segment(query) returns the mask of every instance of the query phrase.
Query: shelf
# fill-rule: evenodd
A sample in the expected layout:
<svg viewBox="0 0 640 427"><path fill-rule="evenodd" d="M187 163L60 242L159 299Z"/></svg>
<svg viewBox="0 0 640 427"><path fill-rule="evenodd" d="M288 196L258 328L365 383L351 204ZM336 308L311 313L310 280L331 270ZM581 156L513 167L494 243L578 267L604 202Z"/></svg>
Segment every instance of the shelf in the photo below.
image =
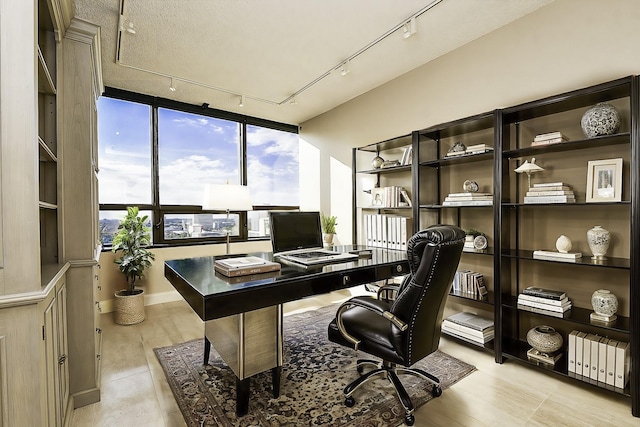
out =
<svg viewBox="0 0 640 427"><path fill-rule="evenodd" d="M631 139L631 134L627 132L613 135L598 136L593 138L578 140L573 140L560 143L545 145L524 147L519 149L509 150L502 153L503 158L509 159L530 156L535 156L540 154L575 150L624 144L629 144Z"/></svg>
<svg viewBox="0 0 640 427"><path fill-rule="evenodd" d="M555 263L580 266L623 269L629 270L631 267L630 259L609 257L603 260L592 260L588 254L583 255L583 257L575 261L549 260L534 258L533 255L534 250L512 250L506 249L501 252L502 257L520 259L546 263Z"/></svg>
<svg viewBox="0 0 640 427"><path fill-rule="evenodd" d="M540 313L524 310L517 309L517 297L508 295L502 305L518 312L532 314L544 317L547 317L564 321L569 321L574 323L596 327L605 330L619 332L627 334L630 333L630 321L629 317L618 315L616 321L610 324L606 324L593 322L590 321L590 315L594 310L574 306L570 310L565 313L565 317L548 316ZM570 295L568 293L569 299L571 299Z"/></svg>
<svg viewBox="0 0 640 427"><path fill-rule="evenodd" d="M39 208L42 209L54 210L58 209L57 204L49 203L50 202L39 201Z"/></svg>
<svg viewBox="0 0 640 427"><path fill-rule="evenodd" d="M396 207L391 207L371 206L360 207L363 210L407 210L411 211L413 208L408 206Z"/></svg>
<svg viewBox="0 0 640 427"><path fill-rule="evenodd" d="M449 209L454 208L452 209L461 208L493 208L493 205L470 205L450 206L446 206L439 204L426 204L418 206L421 209Z"/></svg>
<svg viewBox="0 0 640 427"><path fill-rule="evenodd" d="M477 115L431 127L418 131L421 135L434 140L458 136L489 129L494 126L494 116L493 112L485 112Z"/></svg>
<svg viewBox="0 0 640 427"><path fill-rule="evenodd" d="M467 293L458 292L451 290L449 296L475 302L491 305L494 305L494 293L491 291L487 292L489 293L483 297L471 295Z"/></svg>
<svg viewBox="0 0 640 427"><path fill-rule="evenodd" d="M519 341L505 340L503 343L503 350L502 355L507 358L539 368L541 368L545 371L571 378L586 384L590 384L599 389L608 391L624 395L628 397L630 396L630 386L628 385L624 390L599 387L585 381L583 381L568 372L567 365L567 355L564 351L561 358L557 361L555 365L548 365L528 359L526 353L531 347L525 342Z"/></svg>
<svg viewBox="0 0 640 427"><path fill-rule="evenodd" d="M376 153L382 151L410 146L412 143L412 134L407 134L409 135L405 135L380 142L357 148L358 151L363 151L367 152Z"/></svg>
<svg viewBox="0 0 640 427"><path fill-rule="evenodd" d="M411 169L411 165L402 165L400 166L390 167L384 168L372 169L368 170L358 171L355 173L368 174L392 173L410 171Z"/></svg>
<svg viewBox="0 0 640 427"><path fill-rule="evenodd" d="M56 86L52 78L45 60L40 47L38 47L38 92L51 95L56 95Z"/></svg>
<svg viewBox="0 0 640 427"><path fill-rule="evenodd" d="M39 151L39 155L40 161L48 161L57 162L57 157L44 141L39 137L38 136Z"/></svg>
<svg viewBox="0 0 640 427"><path fill-rule="evenodd" d="M483 153L475 154L467 154L458 156L439 159L422 162L419 163L420 166L431 167L448 166L446 165L460 164L474 162L493 160L493 151Z"/></svg>
<svg viewBox="0 0 640 427"><path fill-rule="evenodd" d="M490 248L490 247L483 250L468 249L466 248L463 249L463 254L468 254L481 255L492 256L494 255L493 248Z"/></svg>

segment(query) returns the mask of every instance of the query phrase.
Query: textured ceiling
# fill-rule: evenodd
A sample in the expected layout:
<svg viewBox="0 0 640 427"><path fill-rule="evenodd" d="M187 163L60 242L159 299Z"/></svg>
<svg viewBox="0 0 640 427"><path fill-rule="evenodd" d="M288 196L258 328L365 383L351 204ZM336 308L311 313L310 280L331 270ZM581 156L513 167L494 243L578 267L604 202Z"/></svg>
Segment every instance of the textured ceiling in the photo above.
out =
<svg viewBox="0 0 640 427"><path fill-rule="evenodd" d="M208 103L210 107L292 124L299 124L465 44L549 3L554 0L213 0L76 0L76 16L101 25L102 62L104 85L198 105ZM416 17L416 34L404 39L402 24L433 3L433 7ZM125 28L132 22L136 34L119 30L119 17L122 8ZM350 58L349 73L343 76L339 70L341 63ZM169 90L170 76L174 76L175 91ZM244 107L239 107L240 95L244 95ZM120 34L120 49L116 43ZM289 102L295 93L295 103Z"/></svg>

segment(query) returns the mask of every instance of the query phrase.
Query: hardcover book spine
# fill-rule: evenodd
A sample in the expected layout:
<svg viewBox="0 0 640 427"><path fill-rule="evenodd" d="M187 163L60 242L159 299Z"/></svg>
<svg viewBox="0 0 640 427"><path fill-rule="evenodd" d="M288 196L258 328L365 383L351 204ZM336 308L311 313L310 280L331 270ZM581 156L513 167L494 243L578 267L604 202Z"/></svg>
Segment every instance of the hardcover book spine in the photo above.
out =
<svg viewBox="0 0 640 427"><path fill-rule="evenodd" d="M520 294L518 297L519 300L526 300L534 302L547 304L549 305L560 306L565 305L570 303L569 299L565 297L564 299L558 300L547 298L540 297L524 294Z"/></svg>
<svg viewBox="0 0 640 427"><path fill-rule="evenodd" d="M545 298L557 300L561 300L566 297L566 293L558 291L540 288L535 288L531 287L529 288L525 288L522 292L523 294L535 296Z"/></svg>
<svg viewBox="0 0 640 427"><path fill-rule="evenodd" d="M542 303L526 300L519 298L517 304L550 311L563 313L571 308L571 304L561 305L559 306L550 304Z"/></svg>

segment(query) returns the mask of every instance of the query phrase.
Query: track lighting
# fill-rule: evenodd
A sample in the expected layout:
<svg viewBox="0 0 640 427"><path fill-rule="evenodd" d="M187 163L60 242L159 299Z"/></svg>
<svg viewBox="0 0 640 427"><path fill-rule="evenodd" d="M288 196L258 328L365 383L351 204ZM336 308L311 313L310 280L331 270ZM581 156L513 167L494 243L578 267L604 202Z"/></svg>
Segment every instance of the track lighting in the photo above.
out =
<svg viewBox="0 0 640 427"><path fill-rule="evenodd" d="M297 103L296 98L294 97L292 97L290 101L291 106L292 105L296 105Z"/></svg>
<svg viewBox="0 0 640 427"><path fill-rule="evenodd" d="M403 25L403 36L404 38L408 38L415 34L417 30L416 27L416 17L414 16L408 21Z"/></svg>
<svg viewBox="0 0 640 427"><path fill-rule="evenodd" d="M244 105L244 95L240 95L240 99L238 105L239 107L243 107Z"/></svg>
<svg viewBox="0 0 640 427"><path fill-rule="evenodd" d="M171 79L171 85L170 83L169 89L173 92L177 91L176 90L176 87L175 82L173 76Z"/></svg>
<svg viewBox="0 0 640 427"><path fill-rule="evenodd" d="M341 65L340 70L340 74L343 76L347 75L350 71L350 61L348 60Z"/></svg>
<svg viewBox="0 0 640 427"><path fill-rule="evenodd" d="M125 31L128 33L132 34L136 34L136 30L134 25L132 21L128 20L125 19L124 15L120 15L119 20L119 29L121 32Z"/></svg>

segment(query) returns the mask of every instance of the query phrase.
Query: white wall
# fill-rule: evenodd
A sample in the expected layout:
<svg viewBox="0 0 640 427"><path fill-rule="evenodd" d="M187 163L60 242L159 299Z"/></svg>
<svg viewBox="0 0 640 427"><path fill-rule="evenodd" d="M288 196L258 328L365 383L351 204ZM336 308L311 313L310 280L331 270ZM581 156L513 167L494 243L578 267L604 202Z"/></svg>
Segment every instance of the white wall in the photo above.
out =
<svg viewBox="0 0 640 427"><path fill-rule="evenodd" d="M557 0L549 5L400 77L326 113L302 124L300 136L307 142L321 149L321 157L336 159L351 169L351 148L389 139L437 124L500 108L506 107L634 74L640 74L640 2L633 0ZM345 184L331 189L331 198L322 200L322 210L334 210L338 202L342 213L347 205L351 210L351 186ZM341 229L339 234L350 243L351 217L341 213L339 219ZM331 168L322 168L321 182L326 186L332 181ZM321 158L321 165L329 161Z"/></svg>

